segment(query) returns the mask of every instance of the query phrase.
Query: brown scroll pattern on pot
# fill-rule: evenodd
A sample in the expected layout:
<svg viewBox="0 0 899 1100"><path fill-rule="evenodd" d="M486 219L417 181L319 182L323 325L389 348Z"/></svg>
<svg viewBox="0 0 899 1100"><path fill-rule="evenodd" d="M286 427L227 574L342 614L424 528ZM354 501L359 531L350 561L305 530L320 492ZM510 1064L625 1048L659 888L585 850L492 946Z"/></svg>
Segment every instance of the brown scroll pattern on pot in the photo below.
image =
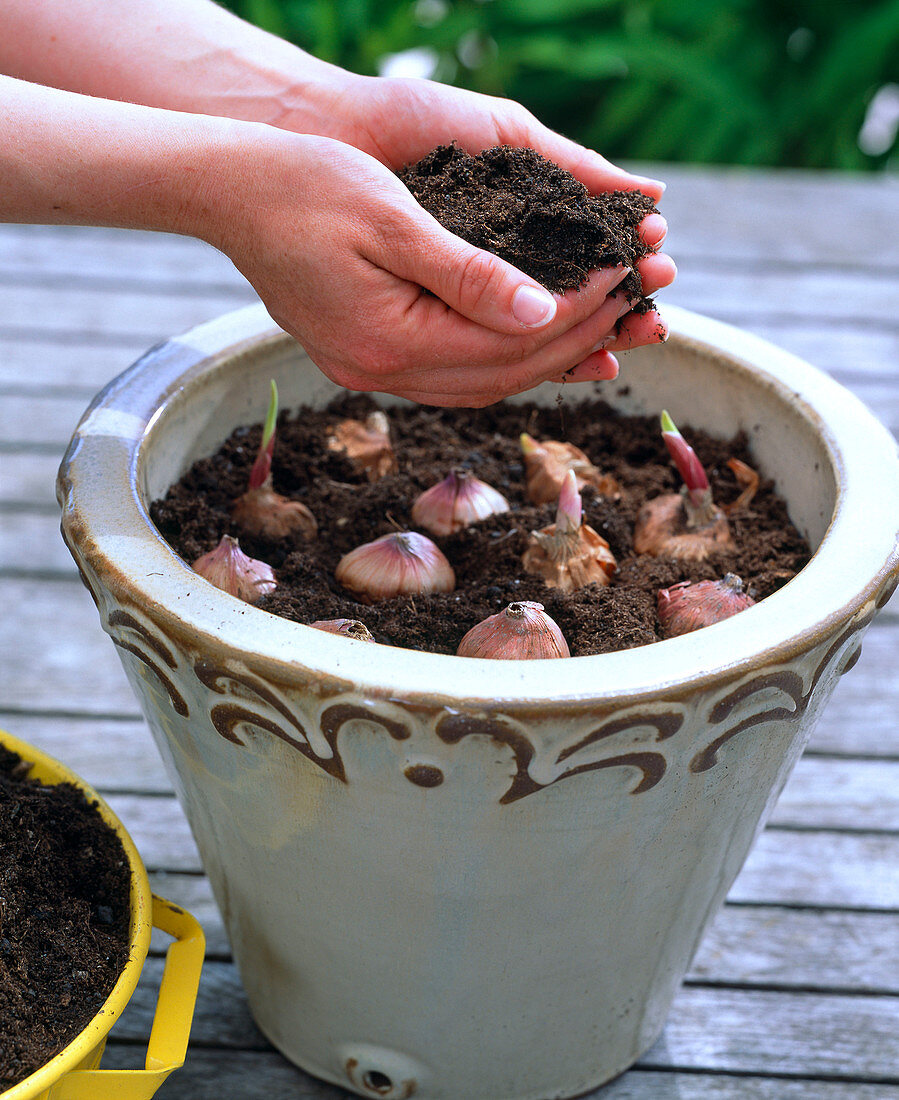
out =
<svg viewBox="0 0 899 1100"><path fill-rule="evenodd" d="M850 670L858 659L861 647L859 634L867 628L876 613L876 606L871 601L827 647L814 669L807 690L799 673L789 669L768 669L745 681L717 701L709 712L708 723L713 728L729 721L733 722L693 757L690 763L690 772L700 774L717 766L719 749L737 736L764 723L778 721L798 724L802 720L814 697L818 685L829 671L838 665L840 674ZM786 698L781 705L768 706L746 716L744 711L758 704L759 696L770 698L772 691ZM738 717L741 711L745 716Z"/></svg>
<svg viewBox="0 0 899 1100"><path fill-rule="evenodd" d="M286 700L271 686L248 672L216 665L204 658L194 663L194 671L199 681L211 692L225 697L223 701L209 706L210 723L224 739L240 747L246 747L247 731L252 727L263 731L285 742L334 778L346 782L343 764L334 747L327 742L315 744L312 733L313 727L299 716L296 706Z"/></svg>
<svg viewBox="0 0 899 1100"><path fill-rule="evenodd" d="M103 627L119 649L129 653L153 673L166 692L173 708L179 716L189 717L189 709L186 699L175 683L175 677L171 674L177 671L178 665L177 657L170 646L149 625L144 623L132 612L119 608L109 612Z"/></svg>
<svg viewBox="0 0 899 1100"><path fill-rule="evenodd" d="M638 794L650 790L662 779L668 766L663 752L638 748L633 744L634 734L647 728L656 730L656 743L670 738L680 729L684 719L682 713L673 710L660 713L642 712L615 716L592 730L577 743L561 751L553 763L552 772L543 780L536 778L534 765L535 749L533 742L518 725L497 716L482 717L459 714L447 715L439 721L436 731L439 738L447 744L454 744L469 736L487 736L511 749L516 763L516 772L508 789L500 800L501 804L512 803L563 779L590 771L622 767L635 769L641 777L629 793ZM632 742L627 748L609 749L608 753L577 761L577 757L588 755L592 747L620 735ZM568 760L568 766L559 770L559 765Z"/></svg>

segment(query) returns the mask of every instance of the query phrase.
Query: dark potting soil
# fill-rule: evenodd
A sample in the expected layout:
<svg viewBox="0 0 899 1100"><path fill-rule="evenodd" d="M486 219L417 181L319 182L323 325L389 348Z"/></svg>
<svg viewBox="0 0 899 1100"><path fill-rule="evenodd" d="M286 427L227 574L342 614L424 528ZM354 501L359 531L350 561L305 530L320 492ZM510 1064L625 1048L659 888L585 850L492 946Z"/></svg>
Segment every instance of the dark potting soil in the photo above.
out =
<svg viewBox="0 0 899 1100"><path fill-rule="evenodd" d="M637 226L656 206L651 198L639 192L617 191L593 195L573 176L532 149L498 145L472 157L454 144L438 147L415 164L404 167L398 174L419 203L449 230L470 243L498 255L555 292L561 293L584 284L591 269L621 265L635 266L637 260L651 251L638 235ZM653 303L642 295L639 275L631 272L618 288L635 298L634 310L644 314Z"/></svg>
<svg viewBox="0 0 899 1100"><path fill-rule="evenodd" d="M643 502L662 493L677 491L679 479L661 439L658 417L622 417L600 400L559 407L501 404L476 411L399 406L389 412L399 471L371 484L345 457L327 450L328 431L345 416L362 417L375 406L366 395L345 395L324 411L303 410L279 419L273 466L274 489L307 504L319 523L317 540L299 545L248 536L230 520L231 502L243 492L260 442L261 425L237 429L215 456L197 462L150 512L161 533L188 563L215 547L225 532L238 537L242 550L274 567L280 587L260 603L261 608L299 622L340 618L361 619L380 643L453 655L465 632L515 600L540 601L565 635L573 656L622 650L658 641L657 590L683 580L715 579L734 571L758 600L782 586L809 560L809 547L789 521L784 503L764 478L755 499L729 516L737 552L717 552L702 563L635 555L632 548L633 523ZM446 538L435 538L457 574L454 593L395 598L372 606L359 603L336 583L333 572L342 555L359 545L411 523L410 512L416 495L440 481L456 466L467 470L503 493L512 509ZM584 519L609 542L619 567L610 587L590 586L566 596L520 568L529 533L555 521L555 504L535 506L527 501L519 435L525 430L538 439L564 439L583 449L596 466L615 477L621 486L620 499L606 499L588 488L583 491ZM717 504L725 506L736 499L741 489L726 464L732 456L754 465L744 435L724 442L680 424L707 469Z"/></svg>
<svg viewBox="0 0 899 1100"><path fill-rule="evenodd" d="M130 868L120 841L77 787L69 784L45 785L28 778L29 764L0 745L0 1092L35 1072L76 1037L103 1005L129 958Z"/></svg>

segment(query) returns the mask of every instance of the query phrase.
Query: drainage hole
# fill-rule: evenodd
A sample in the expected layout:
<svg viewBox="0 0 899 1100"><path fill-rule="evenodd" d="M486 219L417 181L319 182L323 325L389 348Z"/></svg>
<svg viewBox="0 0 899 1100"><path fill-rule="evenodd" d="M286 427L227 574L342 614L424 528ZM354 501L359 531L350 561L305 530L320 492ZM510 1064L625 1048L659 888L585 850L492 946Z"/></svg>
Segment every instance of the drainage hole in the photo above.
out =
<svg viewBox="0 0 899 1100"><path fill-rule="evenodd" d="M367 1071L363 1077L363 1084L368 1089L382 1095L389 1093L393 1088L393 1083L390 1077L383 1073L378 1071Z"/></svg>

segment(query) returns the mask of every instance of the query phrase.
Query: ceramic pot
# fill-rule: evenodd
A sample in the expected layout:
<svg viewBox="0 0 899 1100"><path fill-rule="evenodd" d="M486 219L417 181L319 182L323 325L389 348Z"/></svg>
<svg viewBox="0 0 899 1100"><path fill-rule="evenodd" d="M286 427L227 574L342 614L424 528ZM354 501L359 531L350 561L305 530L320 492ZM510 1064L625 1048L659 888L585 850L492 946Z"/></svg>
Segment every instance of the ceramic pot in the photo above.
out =
<svg viewBox="0 0 899 1100"><path fill-rule="evenodd" d="M490 662L399 650L321 633L241 604L193 574L160 538L146 509L196 459L212 452L237 425L261 420L274 377L286 408L328 400L337 391L258 307L213 321L154 349L98 396L79 425L59 475L63 531L174 778L222 912L254 1015L275 1046L310 1072L362 1095L390 1100L544 1100L581 1093L622 1072L655 1040L700 938L748 854L838 677L856 661L864 629L896 585L899 471L895 442L852 395L803 362L737 330L672 308L668 344L627 354L620 384L601 391L624 412L670 411L675 420L726 436L746 430L763 476L772 477L816 554L801 574L761 604L704 631L629 652L551 662ZM560 387L548 386L526 396L555 403Z"/></svg>
<svg viewBox="0 0 899 1100"><path fill-rule="evenodd" d="M64 765L30 745L0 730L0 744L31 764L29 776L46 785L66 783L79 787L88 803L96 806L103 820L119 837L130 867L130 893L129 959L102 1007L76 1037L39 1069L0 1095L6 1100L149 1100L173 1071L183 1065L204 956L205 938L192 914L151 893L147 872L131 838L105 801L83 780ZM174 937L167 952L144 1068L109 1070L99 1069L108 1034L126 1007L138 983L149 948L151 932L155 927Z"/></svg>

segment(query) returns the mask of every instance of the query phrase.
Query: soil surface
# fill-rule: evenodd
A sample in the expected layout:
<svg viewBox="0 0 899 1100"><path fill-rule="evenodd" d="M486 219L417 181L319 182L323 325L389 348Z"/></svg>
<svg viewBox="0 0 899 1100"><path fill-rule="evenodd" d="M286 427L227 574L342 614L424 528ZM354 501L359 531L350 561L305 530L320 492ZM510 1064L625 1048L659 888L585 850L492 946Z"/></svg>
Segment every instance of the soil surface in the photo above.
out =
<svg viewBox="0 0 899 1100"><path fill-rule="evenodd" d="M77 1036L103 1005L129 958L130 870L121 842L78 788L68 784L46 786L28 778L29 765L0 745L0 1092L35 1072Z"/></svg>
<svg viewBox="0 0 899 1100"><path fill-rule="evenodd" d="M188 563L214 547L225 532L238 537L243 551L273 566L280 586L258 606L298 622L343 618L362 620L380 643L453 655L463 635L480 621L519 599L541 602L562 630L574 656L622 650L659 641L657 590L683 580L715 579L731 571L740 576L757 600L783 586L809 559L809 547L788 519L784 503L764 479L754 501L729 516L737 552L716 554L699 564L634 554L632 547L634 521L642 503L660 494L678 491L680 479L667 454L656 417L621 417L601 400L554 407L502 404L475 411L401 406L390 411L391 432L400 470L371 484L344 456L327 450L328 431L345 416L362 417L375 406L366 395L346 395L324 411L303 410L279 420L273 464L274 489L307 504L319 523L318 539L306 544L274 543L242 533L230 519L231 502L244 491L261 436L261 425L237 429L215 456L199 461L150 511L162 534ZM435 538L456 572L457 590L448 594L396 598L370 607L360 603L337 585L333 573L340 558L351 549L400 527L414 528L409 515L417 494L441 481L453 467L464 468L502 492L512 509L447 538ZM595 465L619 480L620 499L605 499L588 487L583 492L584 520L609 542L619 567L610 587L590 586L566 596L521 569L521 560L530 532L554 522L556 505L534 506L527 501L519 436L523 430L538 439L564 439L583 449ZM754 465L744 437L720 441L679 424L706 467L718 505L727 506L741 491L726 462L732 456Z"/></svg>
<svg viewBox="0 0 899 1100"><path fill-rule="evenodd" d="M591 270L623 264L633 267L637 260L651 251L640 238L636 227L656 206L651 198L639 192L617 191L592 195L576 178L532 149L498 145L471 157L454 144L441 146L397 173L419 203L449 230L470 243L498 255L555 292L562 293L585 283ZM634 310L643 314L653 306L651 300L643 296L639 276L632 272L619 288L635 298Z"/></svg>

